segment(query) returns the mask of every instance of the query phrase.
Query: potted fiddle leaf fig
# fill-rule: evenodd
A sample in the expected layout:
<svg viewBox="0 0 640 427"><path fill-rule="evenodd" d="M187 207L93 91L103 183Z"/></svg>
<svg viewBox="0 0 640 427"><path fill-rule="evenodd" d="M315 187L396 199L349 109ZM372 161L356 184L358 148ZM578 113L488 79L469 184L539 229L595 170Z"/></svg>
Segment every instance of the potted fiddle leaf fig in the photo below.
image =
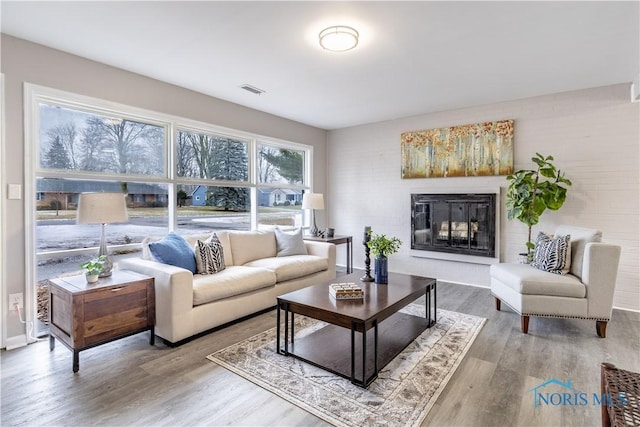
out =
<svg viewBox="0 0 640 427"><path fill-rule="evenodd" d="M527 251L525 255L528 261L532 262L534 245L531 238L532 226L537 224L541 215L546 209L557 210L561 208L566 199L567 187L572 185L571 181L551 162L555 159L551 156L546 157L538 153L531 159L536 165L536 169L528 170L519 170L512 174L507 176L508 184L506 208L509 219L517 219L528 227L528 240L526 244Z"/></svg>
<svg viewBox="0 0 640 427"><path fill-rule="evenodd" d="M85 275L88 283L93 283L97 282L99 275L103 270L106 259L106 255L101 255L98 257L84 262L79 266L86 270Z"/></svg>
<svg viewBox="0 0 640 427"><path fill-rule="evenodd" d="M374 266L375 267L374 272L375 283L382 284L388 284L388 272L387 257L392 254L398 251L402 243L397 237L390 237L390 238L383 234L375 234L369 231L369 240L367 241L367 245L373 254L375 263Z"/></svg>

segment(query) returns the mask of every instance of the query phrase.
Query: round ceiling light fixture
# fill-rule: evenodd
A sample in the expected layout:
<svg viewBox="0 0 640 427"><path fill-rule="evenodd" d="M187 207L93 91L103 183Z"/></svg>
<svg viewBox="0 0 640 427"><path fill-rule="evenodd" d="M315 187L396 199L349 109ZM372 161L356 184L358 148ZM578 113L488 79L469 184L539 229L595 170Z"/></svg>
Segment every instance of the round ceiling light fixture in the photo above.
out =
<svg viewBox="0 0 640 427"><path fill-rule="evenodd" d="M341 52L353 49L358 45L359 33L354 28L346 26L331 26L321 31L319 35L319 42L323 49L335 52Z"/></svg>

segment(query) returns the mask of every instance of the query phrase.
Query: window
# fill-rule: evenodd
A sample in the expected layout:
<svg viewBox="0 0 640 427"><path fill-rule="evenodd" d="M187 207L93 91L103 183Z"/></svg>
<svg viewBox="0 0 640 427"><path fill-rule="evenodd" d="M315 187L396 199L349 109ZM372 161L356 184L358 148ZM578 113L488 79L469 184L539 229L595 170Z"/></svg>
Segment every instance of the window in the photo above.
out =
<svg viewBox="0 0 640 427"><path fill-rule="evenodd" d="M35 239L25 239L36 244L32 253L37 253L37 270L35 257L29 261L32 268L30 283L44 282L48 278L79 271L78 264L97 251L100 231L74 222L79 193L91 191L121 191L127 195L129 223L107 225L107 239L111 252L125 252L137 249L135 245L148 236L162 236L170 230L185 234L221 229L249 229L276 225L296 227L303 225L303 213L300 208L303 191L310 190L312 147L282 140L267 140L260 136L203 123L47 88L25 84L25 97L28 101L27 130L31 163L27 168L33 184L28 188L28 210L33 213Z"/></svg>
<svg viewBox="0 0 640 427"><path fill-rule="evenodd" d="M259 206L257 219L259 226L269 226L300 227L304 223L301 208L302 194L308 187L304 185L308 180L307 176L309 151L290 146L261 142L257 147L258 201Z"/></svg>
<svg viewBox="0 0 640 427"><path fill-rule="evenodd" d="M177 130L177 173L179 177L215 180L241 181L246 182L249 178L249 166L248 153L249 141L227 136L184 130Z"/></svg>
<svg viewBox="0 0 640 427"><path fill-rule="evenodd" d="M76 171L84 171L96 174L129 174L151 176L165 176L165 157L166 131L165 127L128 118L124 116L108 116L50 103L39 103L40 131L39 168L49 170Z"/></svg>

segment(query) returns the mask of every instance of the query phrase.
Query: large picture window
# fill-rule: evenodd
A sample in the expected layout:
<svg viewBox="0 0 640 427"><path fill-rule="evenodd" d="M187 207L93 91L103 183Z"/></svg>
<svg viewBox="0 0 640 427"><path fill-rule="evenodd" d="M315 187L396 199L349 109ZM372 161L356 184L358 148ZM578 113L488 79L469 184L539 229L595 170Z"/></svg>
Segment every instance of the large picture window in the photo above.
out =
<svg viewBox="0 0 640 427"><path fill-rule="evenodd" d="M37 283L37 296L44 295L47 279L79 271L79 263L96 254L100 232L97 226L76 224L77 197L83 192L121 192L125 194L129 219L127 223L107 225L107 240L110 252L116 256L139 256L140 242L146 237L161 237L169 231L185 234L201 233L215 230L305 226L305 220L301 206L302 194L310 189L312 146L274 139L132 107L27 84L24 92L29 106L26 118L30 165L26 169L32 180L25 193L28 197L27 208L33 215L35 227L28 231L28 252L38 255L28 261L33 268L27 280ZM39 311L38 318L44 322L47 314ZM43 324L37 323L36 334Z"/></svg>

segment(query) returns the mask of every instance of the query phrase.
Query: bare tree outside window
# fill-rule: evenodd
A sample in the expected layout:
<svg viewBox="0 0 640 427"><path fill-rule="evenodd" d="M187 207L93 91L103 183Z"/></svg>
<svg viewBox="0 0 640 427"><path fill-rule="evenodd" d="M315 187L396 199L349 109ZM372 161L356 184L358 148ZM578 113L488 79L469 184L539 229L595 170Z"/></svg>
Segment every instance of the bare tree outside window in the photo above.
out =
<svg viewBox="0 0 640 427"><path fill-rule="evenodd" d="M42 168L122 174L130 174L160 176L164 175L165 127L121 118L113 118L49 104L40 103L41 133L48 137L42 139L43 145L40 151L41 155L40 164ZM52 161L53 153L58 161ZM66 158L66 162L61 161Z"/></svg>

